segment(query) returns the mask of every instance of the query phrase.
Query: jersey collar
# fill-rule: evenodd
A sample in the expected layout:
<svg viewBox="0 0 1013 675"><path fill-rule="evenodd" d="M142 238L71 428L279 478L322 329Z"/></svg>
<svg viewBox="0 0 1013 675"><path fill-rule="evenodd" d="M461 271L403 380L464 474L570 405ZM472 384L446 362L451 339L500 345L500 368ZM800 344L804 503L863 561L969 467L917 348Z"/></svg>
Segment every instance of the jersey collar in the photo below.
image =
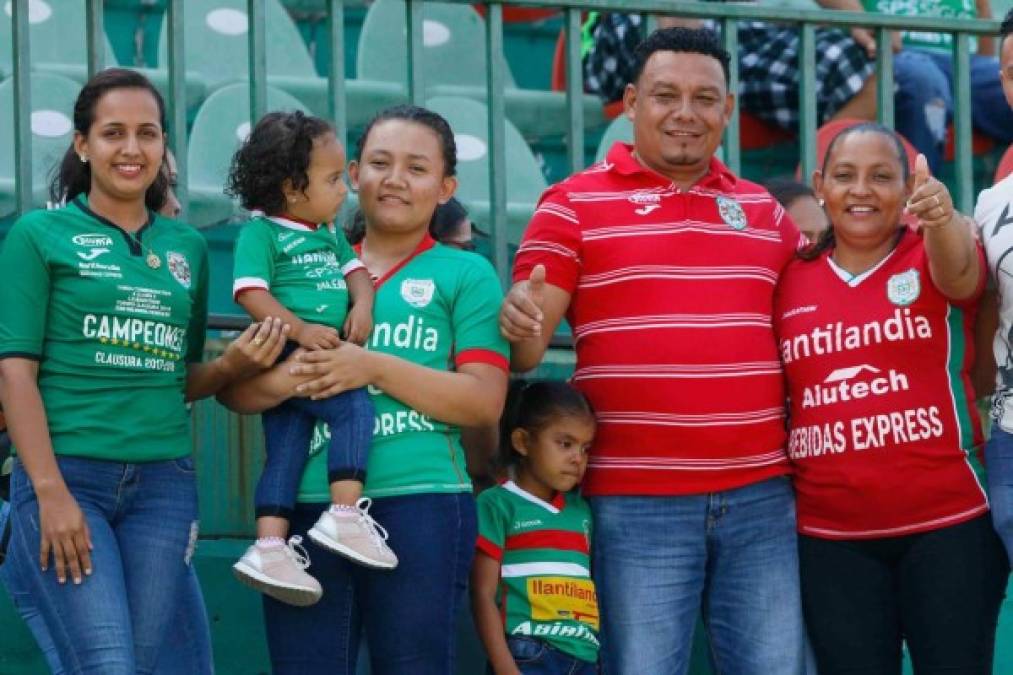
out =
<svg viewBox="0 0 1013 675"><path fill-rule="evenodd" d="M147 210L148 216L146 223L134 233L130 233L112 221L94 212L88 205L86 196L79 195L72 200L73 205L85 214L94 219L103 225L114 229L121 233L132 255L141 255L142 251L140 243L144 232L150 228L154 222L155 218L154 212L149 209Z"/></svg>
<svg viewBox="0 0 1013 675"><path fill-rule="evenodd" d="M606 155L607 169L624 176L633 176L640 175L653 177L670 184L669 179L641 164L633 155L633 145L616 141ZM726 192L733 190L738 179L717 157L712 157L706 174L698 180L694 187L702 187L715 189Z"/></svg>
<svg viewBox="0 0 1013 675"><path fill-rule="evenodd" d="M524 499L545 509L553 514L557 514L561 512L565 505L565 495L560 492L556 493L551 502L547 502L525 490L519 486L512 480L508 480L501 484L503 488Z"/></svg>
<svg viewBox="0 0 1013 675"><path fill-rule="evenodd" d="M259 215L282 227L298 231L316 231L321 225L286 214L281 216L268 216L264 213Z"/></svg>
<svg viewBox="0 0 1013 675"><path fill-rule="evenodd" d="M380 278L374 278L374 287L378 288L397 273L416 257L426 251L434 247L436 242L427 231L426 234L412 253L398 263ZM357 256L361 256L362 248L362 241L352 246Z"/></svg>

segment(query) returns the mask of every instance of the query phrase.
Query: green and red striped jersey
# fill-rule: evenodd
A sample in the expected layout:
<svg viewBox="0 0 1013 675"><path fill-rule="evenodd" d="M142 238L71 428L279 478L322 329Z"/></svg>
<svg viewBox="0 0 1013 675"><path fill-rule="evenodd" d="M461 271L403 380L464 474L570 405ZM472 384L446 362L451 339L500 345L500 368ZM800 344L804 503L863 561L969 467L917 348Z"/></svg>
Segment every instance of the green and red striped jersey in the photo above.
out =
<svg viewBox="0 0 1013 675"><path fill-rule="evenodd" d="M599 616L595 586L590 576L590 558L591 514L587 503L575 492L559 495L550 503L531 494L510 481L480 494L477 501L479 532L477 548L501 563L499 605L507 634L533 637L577 658L591 662L597 661Z"/></svg>

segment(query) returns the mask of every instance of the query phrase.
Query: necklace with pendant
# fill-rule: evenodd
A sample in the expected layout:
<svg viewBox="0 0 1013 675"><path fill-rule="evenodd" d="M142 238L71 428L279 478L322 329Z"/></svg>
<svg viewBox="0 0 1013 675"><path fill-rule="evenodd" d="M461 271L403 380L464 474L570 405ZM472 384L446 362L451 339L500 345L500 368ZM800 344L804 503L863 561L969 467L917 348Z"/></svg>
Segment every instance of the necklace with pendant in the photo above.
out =
<svg viewBox="0 0 1013 675"><path fill-rule="evenodd" d="M141 240L140 237L131 232L124 231L131 239L142 251L146 248L147 250L147 255L145 259L147 266L152 269L158 269L161 265L161 259L153 250L150 246L145 246Z"/></svg>

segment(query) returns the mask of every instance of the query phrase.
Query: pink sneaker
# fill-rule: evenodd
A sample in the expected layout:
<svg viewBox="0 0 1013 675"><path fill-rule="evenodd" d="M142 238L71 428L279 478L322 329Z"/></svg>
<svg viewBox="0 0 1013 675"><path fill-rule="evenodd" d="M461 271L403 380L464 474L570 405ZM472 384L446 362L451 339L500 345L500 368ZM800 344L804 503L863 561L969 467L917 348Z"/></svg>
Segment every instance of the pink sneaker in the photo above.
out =
<svg viewBox="0 0 1013 675"><path fill-rule="evenodd" d="M309 556L301 545L302 540L301 536L292 536L286 544L281 544L264 549L255 544L250 546L240 560L233 566L234 574L239 581L279 601L296 606L308 606L317 603L322 595L322 588L318 581L304 570L310 565Z"/></svg>
<svg viewBox="0 0 1013 675"><path fill-rule="evenodd" d="M360 498L356 504L358 513L352 517L337 517L328 510L324 512L313 527L308 532L308 536L319 545L364 566L380 569L393 569L398 565L398 559L386 542L388 534L384 528L375 522L367 512L372 501L368 498Z"/></svg>

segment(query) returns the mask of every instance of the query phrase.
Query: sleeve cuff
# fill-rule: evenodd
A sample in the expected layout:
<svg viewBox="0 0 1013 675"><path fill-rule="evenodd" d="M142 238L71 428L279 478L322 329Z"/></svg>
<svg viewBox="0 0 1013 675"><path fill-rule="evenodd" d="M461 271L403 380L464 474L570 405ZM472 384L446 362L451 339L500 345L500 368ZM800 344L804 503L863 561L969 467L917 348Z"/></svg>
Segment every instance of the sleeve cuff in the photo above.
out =
<svg viewBox="0 0 1013 675"><path fill-rule="evenodd" d="M0 351L0 360L8 358L22 358L37 361L41 361L42 359L41 355L35 352L12 350Z"/></svg>
<svg viewBox="0 0 1013 675"><path fill-rule="evenodd" d="M455 356L455 366L458 367L470 363L484 363L501 369L505 372L509 372L509 360L504 356L492 350L477 348L464 350Z"/></svg>
<svg viewBox="0 0 1013 675"><path fill-rule="evenodd" d="M487 555L500 563L502 560L502 549L489 540L479 534L476 543L476 549Z"/></svg>
<svg viewBox="0 0 1013 675"><path fill-rule="evenodd" d="M270 287L267 281L263 279L255 277L241 277L234 280L233 291L233 300L237 299L243 292L256 289L268 291Z"/></svg>
<svg viewBox="0 0 1013 675"><path fill-rule="evenodd" d="M346 277L350 275L351 273L361 269L366 270L364 265L358 258L354 258L342 266L341 269L342 274Z"/></svg>

